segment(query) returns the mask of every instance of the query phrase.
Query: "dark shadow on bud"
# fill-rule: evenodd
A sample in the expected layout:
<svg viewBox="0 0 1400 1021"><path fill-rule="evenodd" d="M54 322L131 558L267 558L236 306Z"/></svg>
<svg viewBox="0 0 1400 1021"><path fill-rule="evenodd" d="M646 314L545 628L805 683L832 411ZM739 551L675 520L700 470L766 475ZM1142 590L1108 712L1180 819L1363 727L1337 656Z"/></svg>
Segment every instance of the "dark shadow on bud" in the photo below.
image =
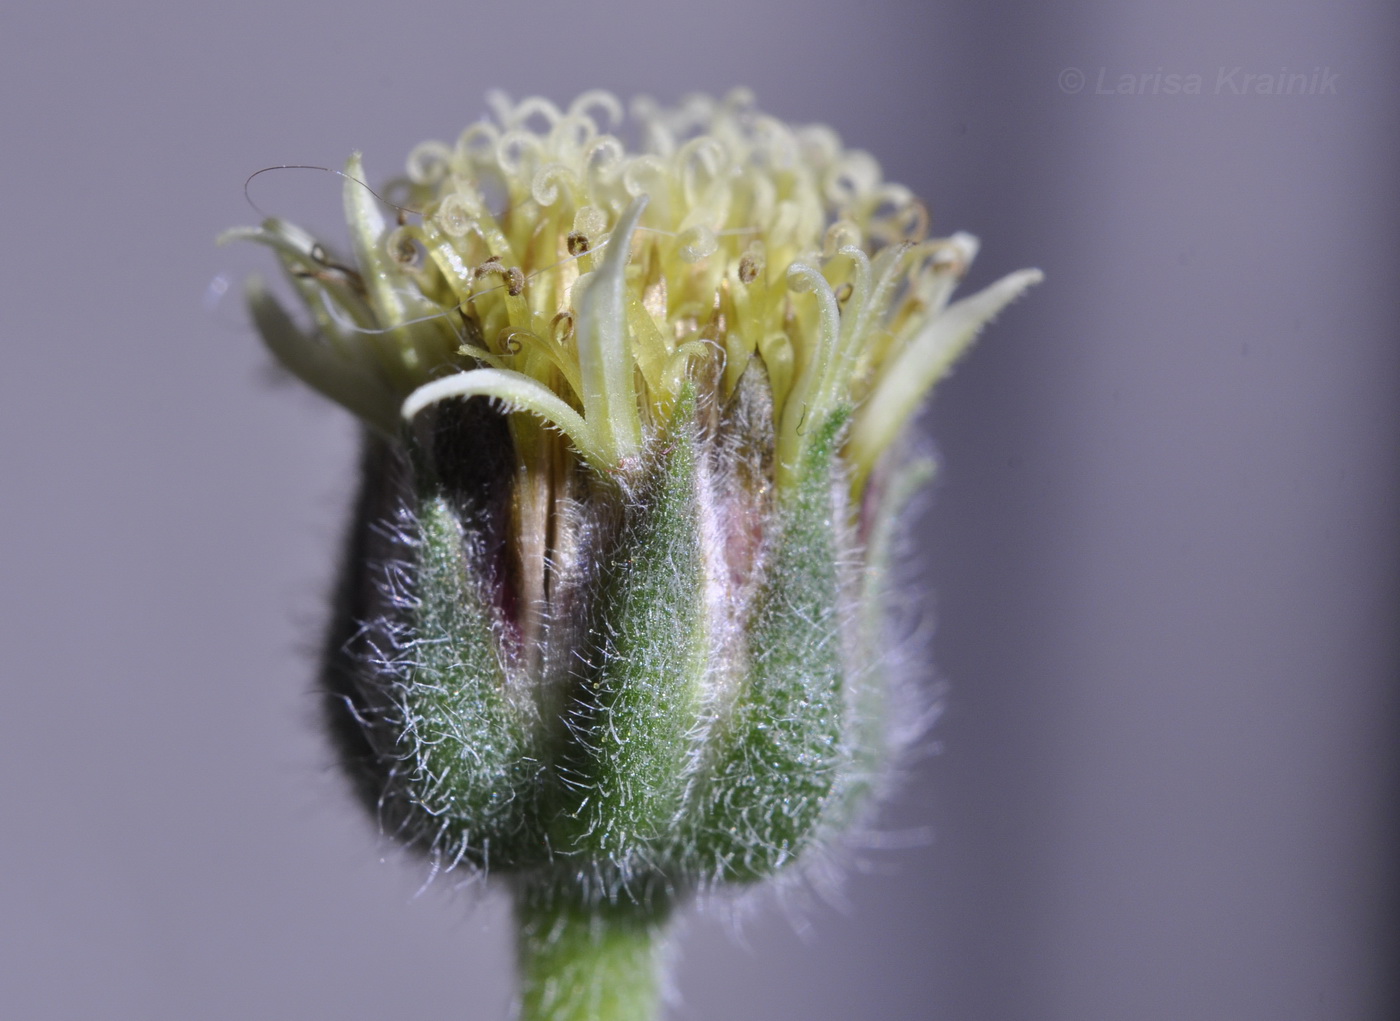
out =
<svg viewBox="0 0 1400 1021"><path fill-rule="evenodd" d="M377 523L391 521L402 500L406 472L400 456L390 443L371 430L363 431L359 488L345 539L319 675L323 722L355 795L371 813L376 813L387 777L385 764L369 740L368 721L383 707L370 708L360 678L364 669L363 623L370 618L381 597L371 571L370 563L382 563L391 542L375 527Z"/></svg>
<svg viewBox="0 0 1400 1021"><path fill-rule="evenodd" d="M496 606L500 621L510 629L512 640L519 640L520 584L510 546L510 519L516 454L507 416L493 406L489 397L445 400L421 411L411 424L409 448L414 470L414 483L419 498L433 492L447 498L472 545L470 562L481 573L477 579Z"/></svg>

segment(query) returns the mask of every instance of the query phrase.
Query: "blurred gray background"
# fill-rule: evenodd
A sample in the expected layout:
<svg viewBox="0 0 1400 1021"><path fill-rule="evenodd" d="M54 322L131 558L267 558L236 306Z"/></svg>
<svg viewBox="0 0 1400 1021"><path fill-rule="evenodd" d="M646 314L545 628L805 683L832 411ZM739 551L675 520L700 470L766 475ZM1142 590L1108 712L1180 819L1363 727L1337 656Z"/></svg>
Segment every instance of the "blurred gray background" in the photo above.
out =
<svg viewBox="0 0 1400 1021"><path fill-rule="evenodd" d="M214 248L219 230L256 219L241 193L246 174L275 163L337 164L360 148L376 181L397 173L411 144L456 136L492 87L564 101L590 86L664 99L746 83L777 116L828 123L932 203L936 231L972 230L984 240L970 286L1036 264L1049 279L992 328L925 417L945 465L915 540L938 628L928 676L950 684L935 747L881 821L886 843L847 884L845 905L762 911L736 943L713 913L688 925L675 1018L1027 1021L1345 1021L1396 1016L1397 445L1400 65L1395 7L1380 2L1093 4L643 2L102 4L83 0L0 12L0 639L0 1017L21 1019L504 1018L511 990L502 905L442 882L415 898L423 871L380 845L329 768L310 693L312 656L352 478L355 433L348 416L274 380L232 290L264 253ZM287 173L256 181L258 203L334 233L339 182L327 175ZM1316 75L1306 95L1235 94L1246 74ZM1170 94L1171 75L1202 75L1201 95Z"/></svg>

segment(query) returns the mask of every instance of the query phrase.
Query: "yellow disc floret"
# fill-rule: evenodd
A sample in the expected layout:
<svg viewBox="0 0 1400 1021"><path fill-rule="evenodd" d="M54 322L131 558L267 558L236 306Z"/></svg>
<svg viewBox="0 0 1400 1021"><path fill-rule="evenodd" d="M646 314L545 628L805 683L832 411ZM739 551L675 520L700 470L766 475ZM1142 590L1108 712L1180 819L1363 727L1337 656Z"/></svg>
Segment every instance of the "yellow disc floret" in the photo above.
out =
<svg viewBox="0 0 1400 1021"><path fill-rule="evenodd" d="M977 249L969 235L926 240L927 212L906 188L886 182L869 154L846 149L827 127L792 127L757 111L744 91L719 101L697 96L671 111L637 100L628 124L615 97L591 91L562 109L540 98L515 103L494 96L495 119L470 126L453 145L429 142L413 150L399 224L390 227L364 181L358 157L347 168L346 204L352 230L356 268L340 267L303 233L275 220L244 234L277 247L317 318L318 336L304 338L261 288L251 295L258 325L276 353L293 371L382 429L447 396L491 396L563 433L576 453L599 469L626 472L690 383L703 399L725 400L756 357L773 393L778 484L798 461L810 426L840 408L854 409L845 452L857 485L907 423L923 397L987 320L1040 276L1024 270L955 305L947 300Z"/></svg>

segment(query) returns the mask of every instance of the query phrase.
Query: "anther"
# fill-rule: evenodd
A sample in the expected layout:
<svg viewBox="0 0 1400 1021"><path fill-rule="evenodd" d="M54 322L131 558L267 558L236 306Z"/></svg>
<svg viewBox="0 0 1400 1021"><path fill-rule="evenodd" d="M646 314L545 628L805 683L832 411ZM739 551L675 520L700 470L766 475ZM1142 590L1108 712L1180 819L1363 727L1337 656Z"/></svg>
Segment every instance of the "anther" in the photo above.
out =
<svg viewBox="0 0 1400 1021"><path fill-rule="evenodd" d="M572 314L568 310L555 315L551 321L552 333L554 340L561 345L567 342L572 335L574 328L574 322Z"/></svg>

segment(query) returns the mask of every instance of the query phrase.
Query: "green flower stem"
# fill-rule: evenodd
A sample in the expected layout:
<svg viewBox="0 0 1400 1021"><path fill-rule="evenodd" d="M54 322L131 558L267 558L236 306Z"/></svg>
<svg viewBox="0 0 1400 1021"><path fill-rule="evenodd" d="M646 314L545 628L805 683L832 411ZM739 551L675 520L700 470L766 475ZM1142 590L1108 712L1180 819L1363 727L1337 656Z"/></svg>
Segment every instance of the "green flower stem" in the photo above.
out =
<svg viewBox="0 0 1400 1021"><path fill-rule="evenodd" d="M653 1021L658 1016L663 973L664 930L671 906L663 898L640 903L625 900L615 903L590 901L575 888L562 889L552 885L518 887L515 905L520 995L519 1021Z"/></svg>

